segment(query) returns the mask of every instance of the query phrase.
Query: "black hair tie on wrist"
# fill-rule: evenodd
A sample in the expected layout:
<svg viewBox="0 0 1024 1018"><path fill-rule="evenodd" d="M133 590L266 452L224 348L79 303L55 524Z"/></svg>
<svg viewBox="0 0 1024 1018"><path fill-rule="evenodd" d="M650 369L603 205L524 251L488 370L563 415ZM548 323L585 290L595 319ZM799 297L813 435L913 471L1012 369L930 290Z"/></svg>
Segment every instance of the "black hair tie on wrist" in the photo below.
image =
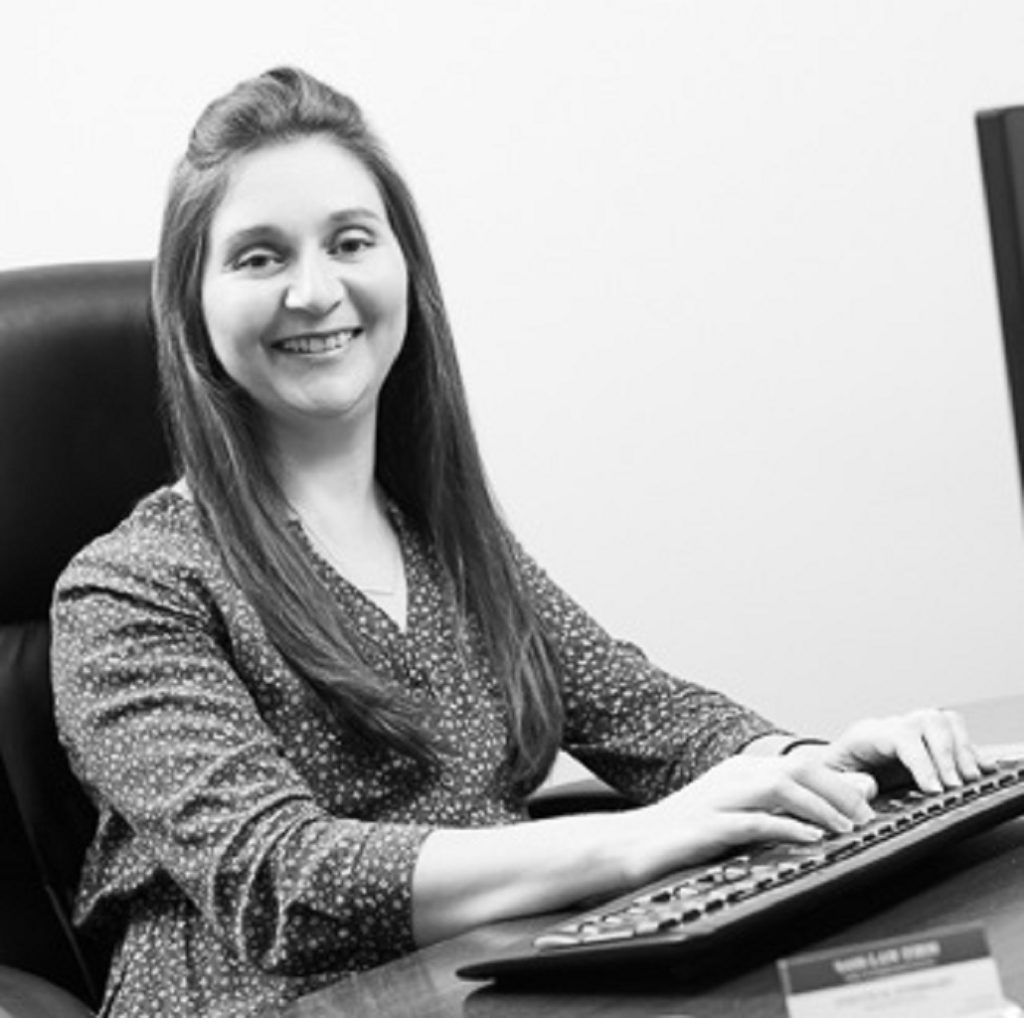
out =
<svg viewBox="0 0 1024 1018"><path fill-rule="evenodd" d="M828 741L822 739L810 737L804 737L800 738L796 738L790 741L780 750L778 755L782 756L786 755L799 748L805 746L823 746L828 745Z"/></svg>

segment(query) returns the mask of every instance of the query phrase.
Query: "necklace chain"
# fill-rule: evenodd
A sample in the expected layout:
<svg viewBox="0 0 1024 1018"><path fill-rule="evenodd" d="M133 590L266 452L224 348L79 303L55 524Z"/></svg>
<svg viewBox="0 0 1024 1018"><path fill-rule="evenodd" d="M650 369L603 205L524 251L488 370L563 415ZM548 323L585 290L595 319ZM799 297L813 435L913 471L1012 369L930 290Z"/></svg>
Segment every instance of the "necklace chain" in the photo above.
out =
<svg viewBox="0 0 1024 1018"><path fill-rule="evenodd" d="M289 504L302 528L307 534L316 548L338 573L355 586L361 593L383 598L392 597L397 594L401 573L401 551L394 558L390 582L387 587L365 586L350 580L346 569L333 553L329 544L304 515L293 504Z"/></svg>

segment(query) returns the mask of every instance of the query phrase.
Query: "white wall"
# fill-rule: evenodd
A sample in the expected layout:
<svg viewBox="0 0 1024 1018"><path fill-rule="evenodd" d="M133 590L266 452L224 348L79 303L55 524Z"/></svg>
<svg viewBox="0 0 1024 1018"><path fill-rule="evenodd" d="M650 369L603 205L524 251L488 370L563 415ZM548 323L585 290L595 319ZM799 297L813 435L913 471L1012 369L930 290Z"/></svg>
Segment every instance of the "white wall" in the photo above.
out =
<svg viewBox="0 0 1024 1018"><path fill-rule="evenodd" d="M613 631L637 640L664 666L715 683L793 726L826 731L853 715L1019 690L1024 684L1024 559L1020 500L973 123L976 109L1024 102L1024 8L1018 0L373 0L222 2L34 4L4 14L0 45L0 102L5 130L0 172L0 266L151 255L166 176L201 105L242 77L279 62L298 62L357 96L382 132L416 190L435 245L495 486L521 536L552 573Z"/></svg>

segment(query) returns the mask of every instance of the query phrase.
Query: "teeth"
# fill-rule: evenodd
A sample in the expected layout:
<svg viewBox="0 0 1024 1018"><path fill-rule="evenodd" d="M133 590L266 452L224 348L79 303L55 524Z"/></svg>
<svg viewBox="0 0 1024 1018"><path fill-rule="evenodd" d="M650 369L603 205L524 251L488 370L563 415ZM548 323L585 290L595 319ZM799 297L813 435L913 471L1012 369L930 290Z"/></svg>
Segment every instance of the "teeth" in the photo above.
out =
<svg viewBox="0 0 1024 1018"><path fill-rule="evenodd" d="M316 354L339 350L348 344L358 333L360 329L345 329L326 335L304 336L294 336L275 344L277 348L287 352L307 354Z"/></svg>

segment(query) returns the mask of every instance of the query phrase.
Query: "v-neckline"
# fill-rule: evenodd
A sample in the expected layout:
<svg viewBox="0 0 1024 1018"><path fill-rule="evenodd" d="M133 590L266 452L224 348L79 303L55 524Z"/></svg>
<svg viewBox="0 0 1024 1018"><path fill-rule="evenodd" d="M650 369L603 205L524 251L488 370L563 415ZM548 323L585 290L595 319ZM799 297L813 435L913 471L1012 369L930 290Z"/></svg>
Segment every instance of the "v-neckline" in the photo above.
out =
<svg viewBox="0 0 1024 1018"><path fill-rule="evenodd" d="M318 572L336 596L344 596L350 603L354 601L361 607L369 610L372 619L386 630L389 638L404 642L409 636L417 611L419 592L418 564L406 522L397 506L388 500L386 510L395 532L400 554L400 567L403 573L406 589L404 625L339 571L318 548L297 516L289 516L288 521L311 557Z"/></svg>

